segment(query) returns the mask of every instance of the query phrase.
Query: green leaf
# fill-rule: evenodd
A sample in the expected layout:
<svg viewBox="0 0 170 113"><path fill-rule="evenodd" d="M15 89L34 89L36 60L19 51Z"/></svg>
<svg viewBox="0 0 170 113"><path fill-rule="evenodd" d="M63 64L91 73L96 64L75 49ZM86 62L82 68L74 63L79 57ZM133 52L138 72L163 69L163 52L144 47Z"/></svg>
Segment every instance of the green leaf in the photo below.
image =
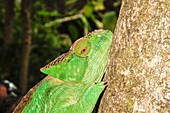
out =
<svg viewBox="0 0 170 113"><path fill-rule="evenodd" d="M72 40L76 40L78 36L79 35L78 30L73 24L71 24L68 26L69 32L70 33L72 38L74 39Z"/></svg>
<svg viewBox="0 0 170 113"><path fill-rule="evenodd" d="M88 4L83 7L84 15L87 17L91 17L93 14L94 9L93 5L89 4Z"/></svg>
<svg viewBox="0 0 170 113"><path fill-rule="evenodd" d="M90 29L90 25L86 17L85 16L81 16L83 17L81 18L84 25L84 34L86 34L90 31L87 29Z"/></svg>
<svg viewBox="0 0 170 113"><path fill-rule="evenodd" d="M121 1L119 0L118 1L113 3L114 8L115 7L118 7L121 3Z"/></svg>
<svg viewBox="0 0 170 113"><path fill-rule="evenodd" d="M65 4L66 6L69 5L70 5L76 2L78 0L67 0Z"/></svg>
<svg viewBox="0 0 170 113"><path fill-rule="evenodd" d="M115 12L113 11L109 11L111 12L107 12L103 15L102 20L104 25L104 29L107 29L113 31L115 27L117 21L117 17Z"/></svg>
<svg viewBox="0 0 170 113"><path fill-rule="evenodd" d="M45 16L49 16L49 12L45 10L40 10L42 11L37 12L38 15Z"/></svg>
<svg viewBox="0 0 170 113"><path fill-rule="evenodd" d="M97 1L92 1L93 5L95 6L94 9L98 11L99 10L104 10L105 9L104 2L103 4L104 0L95 0Z"/></svg>
<svg viewBox="0 0 170 113"><path fill-rule="evenodd" d="M50 12L46 10L40 10L37 14L41 16L47 17L52 16L59 16L60 14L55 10L51 12Z"/></svg>
<svg viewBox="0 0 170 113"><path fill-rule="evenodd" d="M94 18L93 20L97 27L98 28L103 28L103 23L100 21Z"/></svg>

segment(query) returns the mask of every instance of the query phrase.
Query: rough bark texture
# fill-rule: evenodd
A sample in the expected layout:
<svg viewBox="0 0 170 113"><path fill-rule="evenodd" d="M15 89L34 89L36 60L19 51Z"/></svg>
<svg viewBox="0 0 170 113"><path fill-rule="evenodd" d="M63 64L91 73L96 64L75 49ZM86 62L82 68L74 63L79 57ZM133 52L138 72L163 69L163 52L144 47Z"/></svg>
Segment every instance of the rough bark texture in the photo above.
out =
<svg viewBox="0 0 170 113"><path fill-rule="evenodd" d="M25 93L25 92L27 89L27 77L28 73L29 61L29 56L31 48L31 0L22 0L22 19L23 35L23 45L22 50L21 63L20 78L20 86L23 93Z"/></svg>
<svg viewBox="0 0 170 113"><path fill-rule="evenodd" d="M105 92L100 105L99 113L170 113L170 1L168 0L122 0L122 6L120 12L119 18L117 24L114 34L113 44L111 50L110 59L107 70L104 80L108 82L108 86Z"/></svg>

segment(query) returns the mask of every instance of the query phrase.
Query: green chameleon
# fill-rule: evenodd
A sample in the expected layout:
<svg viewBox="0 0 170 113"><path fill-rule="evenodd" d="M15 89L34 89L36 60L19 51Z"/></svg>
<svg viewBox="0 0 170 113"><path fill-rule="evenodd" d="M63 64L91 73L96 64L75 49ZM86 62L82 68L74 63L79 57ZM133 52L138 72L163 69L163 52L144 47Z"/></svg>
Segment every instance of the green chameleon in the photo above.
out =
<svg viewBox="0 0 170 113"><path fill-rule="evenodd" d="M90 113L92 112L97 101L101 93L105 87L104 82L101 82L106 66L112 41L112 32L105 30L96 30L79 39L73 44L68 52L58 57L53 61L44 67L39 70L45 74L49 75L31 89L23 98L19 104L15 109L13 113Z"/></svg>

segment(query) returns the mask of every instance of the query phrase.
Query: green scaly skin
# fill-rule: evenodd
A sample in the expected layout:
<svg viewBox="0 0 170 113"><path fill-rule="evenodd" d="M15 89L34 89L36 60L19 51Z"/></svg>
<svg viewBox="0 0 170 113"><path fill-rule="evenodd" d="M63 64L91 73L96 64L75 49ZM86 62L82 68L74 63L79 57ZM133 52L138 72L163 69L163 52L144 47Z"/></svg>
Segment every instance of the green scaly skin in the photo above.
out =
<svg viewBox="0 0 170 113"><path fill-rule="evenodd" d="M26 113L90 113L92 112L100 94L104 90L105 86L103 82L101 82L102 77L103 77L107 62L111 44L112 40L112 32L105 30L95 30L95 31L79 39L73 44L68 52L62 55L41 69L41 73L42 72L53 77L51 77L43 81L38 85L33 94L28 93L25 98L25 100L23 99L13 113L21 113L19 112ZM27 97L28 98L27 103L25 102Z"/></svg>

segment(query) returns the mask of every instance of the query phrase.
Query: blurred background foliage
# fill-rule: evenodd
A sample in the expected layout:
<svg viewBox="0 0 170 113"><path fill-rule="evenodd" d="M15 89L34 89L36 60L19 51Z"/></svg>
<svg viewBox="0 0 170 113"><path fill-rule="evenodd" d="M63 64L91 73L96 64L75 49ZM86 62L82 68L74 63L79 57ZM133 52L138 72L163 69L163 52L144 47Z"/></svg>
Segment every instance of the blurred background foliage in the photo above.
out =
<svg viewBox="0 0 170 113"><path fill-rule="evenodd" d="M32 87L46 75L40 73L39 69L54 59L58 56L67 51L72 44L76 39L81 37L93 30L102 28L103 29L108 29L113 31L116 23L119 12L120 5L121 1L119 0L32 0L31 7L31 12L32 40L30 58L29 62L28 85L28 89ZM0 57L0 74L1 78L10 80L19 86L19 74L21 58L22 40L22 33L21 6L21 0L15 0L14 15L12 30L12 39L10 47L11 48L7 51L11 54L4 59ZM5 11L4 4L4 0L0 0L0 52L3 53L2 46L3 46L4 30L5 25L4 22L5 21L4 16ZM5 62L9 62L9 74L4 76L2 65L2 60L5 60Z"/></svg>

